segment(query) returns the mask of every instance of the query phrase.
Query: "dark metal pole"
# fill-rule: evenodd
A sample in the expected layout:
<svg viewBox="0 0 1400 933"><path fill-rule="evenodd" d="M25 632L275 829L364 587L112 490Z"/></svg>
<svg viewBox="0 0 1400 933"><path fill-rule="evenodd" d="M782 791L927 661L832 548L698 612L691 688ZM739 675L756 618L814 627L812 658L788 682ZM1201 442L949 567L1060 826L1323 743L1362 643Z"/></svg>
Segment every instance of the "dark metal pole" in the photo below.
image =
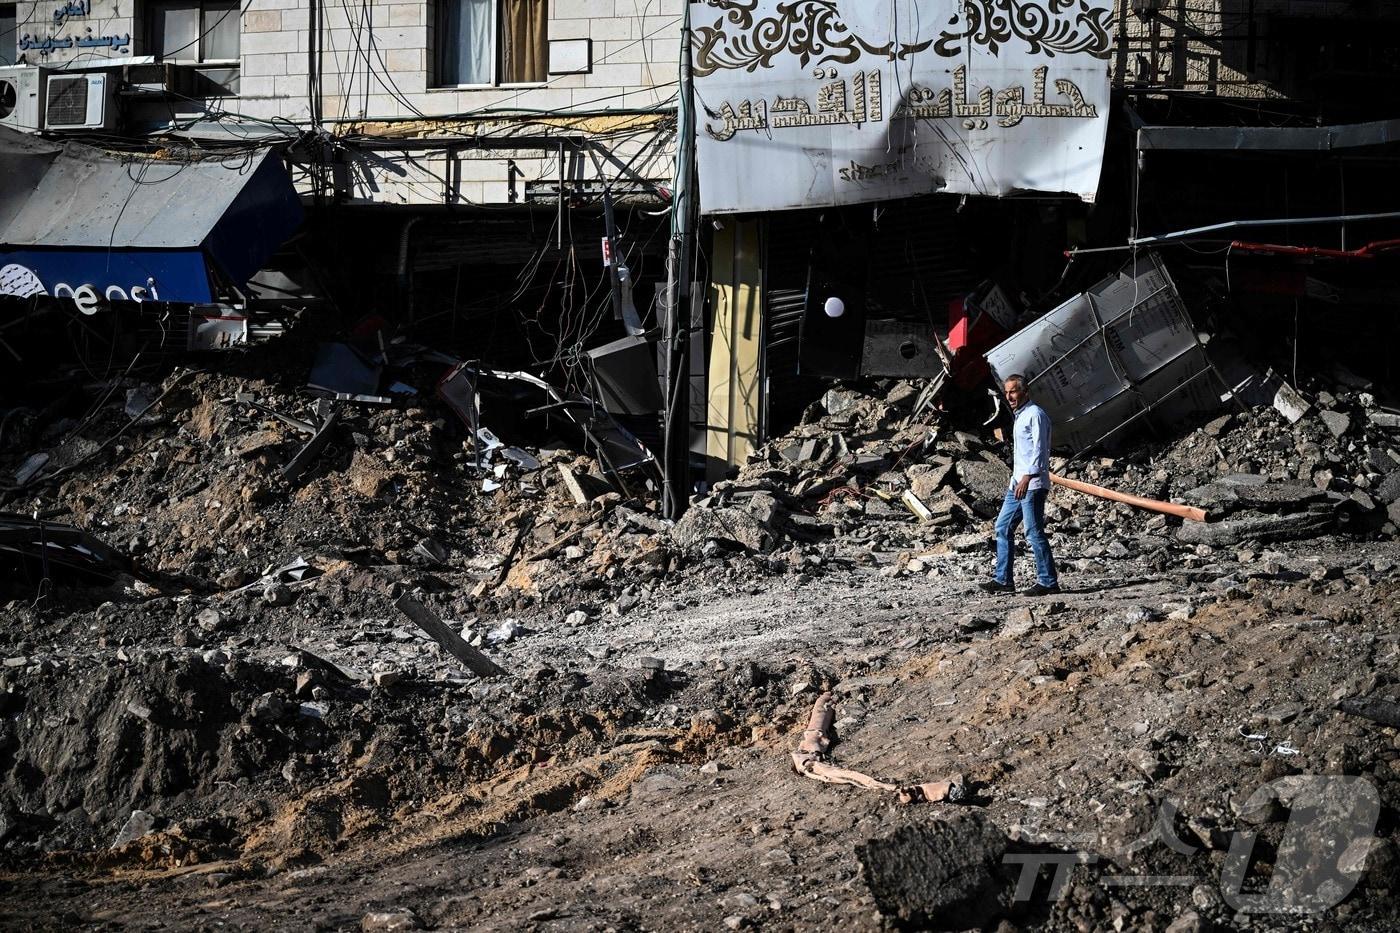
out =
<svg viewBox="0 0 1400 933"><path fill-rule="evenodd" d="M610 284L611 302L615 319L623 320L621 284L619 278L619 251L610 186L605 186L603 192L605 231L609 257L607 270ZM599 172L601 178L601 168Z"/></svg>
<svg viewBox="0 0 1400 933"><path fill-rule="evenodd" d="M670 519L679 518L688 507L690 434L689 349L692 260L697 221L695 163L695 120L691 58L690 4L686 3L681 38L675 177L673 187L672 228L667 257L667 284L664 333L666 406L664 416L663 491L663 514Z"/></svg>

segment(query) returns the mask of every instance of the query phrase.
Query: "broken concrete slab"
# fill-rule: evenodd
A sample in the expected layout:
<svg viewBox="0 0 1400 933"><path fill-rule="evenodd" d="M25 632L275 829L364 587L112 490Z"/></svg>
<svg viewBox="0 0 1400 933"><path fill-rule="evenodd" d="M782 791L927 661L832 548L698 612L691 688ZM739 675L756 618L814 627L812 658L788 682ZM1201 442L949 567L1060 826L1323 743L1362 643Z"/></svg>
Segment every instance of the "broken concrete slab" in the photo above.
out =
<svg viewBox="0 0 1400 933"><path fill-rule="evenodd" d="M887 836L873 839L855 848L862 875L881 914L910 926L940 930L990 928L1008 905L1008 869L1001 863L1007 847L1007 837L982 813L966 812L944 819L901 827Z"/></svg>
<svg viewBox="0 0 1400 933"><path fill-rule="evenodd" d="M1254 486L1263 485L1269 482L1268 477L1257 473L1231 473L1220 478L1217 482L1235 486Z"/></svg>
<svg viewBox="0 0 1400 933"><path fill-rule="evenodd" d="M1284 540L1318 534L1332 526L1334 518L1330 512L1304 512L1289 515L1273 516L1254 516L1214 523L1186 523L1177 531L1177 538L1181 543L1223 546L1250 540L1269 541Z"/></svg>
<svg viewBox="0 0 1400 933"><path fill-rule="evenodd" d="M1326 498L1326 491L1314 485L1298 483L1256 483L1246 484L1218 481L1188 491L1183 497L1189 503L1206 509L1255 509L1263 511L1295 511L1306 508L1307 504Z"/></svg>
<svg viewBox="0 0 1400 933"><path fill-rule="evenodd" d="M1233 419L1232 415L1228 413L1217 417L1208 422L1202 427L1202 431L1209 437L1219 437L1231 423Z"/></svg>
<svg viewBox="0 0 1400 933"><path fill-rule="evenodd" d="M1310 403L1288 384L1280 382L1273 401L1274 408L1291 424L1298 422L1311 408Z"/></svg>
<svg viewBox="0 0 1400 933"><path fill-rule="evenodd" d="M1340 439L1350 429L1350 419L1345 413L1329 410L1323 410L1318 415L1331 434L1336 438Z"/></svg>
<svg viewBox="0 0 1400 933"><path fill-rule="evenodd" d="M959 460L956 465L956 471L959 481L977 500L994 501L999 506L1009 486L1011 475L1010 469L1001 462L982 459L965 458Z"/></svg>
<svg viewBox="0 0 1400 933"><path fill-rule="evenodd" d="M613 490L611 486L603 479L588 473L577 473L562 462L556 465L564 486L576 504L585 505Z"/></svg>
<svg viewBox="0 0 1400 933"><path fill-rule="evenodd" d="M620 525L637 529L646 533L659 534L670 529L670 523L649 513L644 512L618 505L613 508L612 513Z"/></svg>
<svg viewBox="0 0 1400 933"><path fill-rule="evenodd" d="M1303 507L1308 503L1326 498L1326 492L1313 485L1298 483L1268 483L1235 488L1237 499L1245 507L1263 510L1274 510Z"/></svg>
<svg viewBox="0 0 1400 933"><path fill-rule="evenodd" d="M914 465L905 471L913 493L927 503L948 481L955 469L954 462L948 461Z"/></svg>
<svg viewBox="0 0 1400 933"><path fill-rule="evenodd" d="M111 848L115 849L152 832L157 819L152 814L142 810L137 809L132 811L128 818L111 844Z"/></svg>
<svg viewBox="0 0 1400 933"><path fill-rule="evenodd" d="M775 540L774 530L761 522L745 509L733 507L713 509L691 507L677 522L671 530L672 540L683 549L699 549L708 539L752 551L764 552L771 548Z"/></svg>

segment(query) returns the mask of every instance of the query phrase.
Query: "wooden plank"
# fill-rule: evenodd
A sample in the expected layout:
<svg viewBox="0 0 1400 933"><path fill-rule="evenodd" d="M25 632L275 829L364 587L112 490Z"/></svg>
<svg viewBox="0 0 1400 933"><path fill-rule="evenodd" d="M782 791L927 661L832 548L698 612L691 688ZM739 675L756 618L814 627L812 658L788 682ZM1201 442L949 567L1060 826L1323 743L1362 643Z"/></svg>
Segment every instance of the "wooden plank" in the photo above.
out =
<svg viewBox="0 0 1400 933"><path fill-rule="evenodd" d="M467 643L428 608L405 593L395 603L395 607L428 634L445 650L454 656L470 671L480 677L500 676L507 673L484 654Z"/></svg>
<svg viewBox="0 0 1400 933"><path fill-rule="evenodd" d="M1146 510L1179 517L1188 520L1202 523L1208 521L1207 513L1203 509L1172 503L1159 501L1120 492L1092 484L1051 474L1051 479L1053 484L1077 491L1089 495L1129 505Z"/></svg>

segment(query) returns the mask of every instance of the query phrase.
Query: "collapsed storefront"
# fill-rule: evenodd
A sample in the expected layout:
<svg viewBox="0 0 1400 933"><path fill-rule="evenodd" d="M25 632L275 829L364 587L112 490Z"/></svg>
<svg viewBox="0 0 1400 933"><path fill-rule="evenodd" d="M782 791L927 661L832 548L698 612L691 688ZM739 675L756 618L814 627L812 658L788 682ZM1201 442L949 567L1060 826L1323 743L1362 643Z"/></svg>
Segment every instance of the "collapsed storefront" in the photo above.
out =
<svg viewBox="0 0 1400 933"><path fill-rule="evenodd" d="M1394 382L1393 363L1380 350L1396 337L1395 316L1376 312L1400 290L1392 249L1400 205L1389 179L1400 156L1393 121L1327 124L1386 116L1387 101L1375 93L1246 100L1164 87L1168 74L1148 84L1127 73L1123 35L1110 39L1112 4L1090 5L1073 20L1042 17L1007 23L1004 36L955 14L948 22L880 6L803 21L795 8L764 4L740 17L696 16L696 87L709 115L698 134L703 208L712 221L714 244L709 409L693 413L708 429L711 476L742 463L756 441L784 431L830 378L923 376L975 394L992 385L983 355L1040 316L1070 303L1095 308L1094 295L1127 282L1135 292L1072 340L1054 323L1018 337L1023 352L1004 355L1002 375L1029 364L1047 378L1091 332L1098 345L1093 391L1076 399L1055 417L1068 422L1112 398L1095 420L1058 435L1067 452L1084 453L1147 429L1170 427L1235 401L1268 404L1299 385L1299 369L1331 369L1341 358L1373 379ZM1140 320L1134 263L1150 263L1175 309L1161 332ZM1250 32L1251 58L1274 47ZM827 27L810 43L798 25ZM974 404L992 414L995 399Z"/></svg>
<svg viewBox="0 0 1400 933"><path fill-rule="evenodd" d="M1063 244L1082 237L1087 208L1097 194L1110 108L1106 25L1112 5L1101 1L1072 16L1046 13L1039 30L1013 17L1006 37L979 30L972 10L954 11L950 21L913 5L874 4L822 12L814 24L793 6L765 4L740 16L694 15L696 91L707 111L697 135L702 209L714 222L714 275L706 451L712 477L743 461L755 443L806 405L803 377L939 376L949 356L933 335L968 325L979 305L995 304L1007 327L1059 277ZM980 304L964 304L975 290Z"/></svg>
<svg viewBox="0 0 1400 933"><path fill-rule="evenodd" d="M1213 333L1248 331L1259 369L1300 347L1306 365L1317 314L1352 314L1345 329L1377 347L1393 325L1359 309L1391 293L1388 244L1393 133L1384 122L1310 130L1172 127L1158 97L1111 74L1113 3L1100 2L1063 21L1010 23L1004 36L977 29L964 10L946 21L915 5L810 13L781 4L693 11L689 31L696 99L683 134L697 143L701 223L690 228L696 260L680 277L699 286L687 306L690 476L714 479L742 465L755 446L783 432L833 379L921 377L987 406L985 354L1006 337L1124 265L1123 239L1156 247L1187 308L1182 326ZM583 132L626 128L665 139L676 119L661 112L467 134L427 120L344 125L336 136L286 136L272 149L251 150L204 126L183 134L179 158L120 157L73 189L72 171L55 171L6 233L10 292L89 297L44 265L74 269L100 255L91 292L113 321L143 307L133 334L201 351L281 330L264 312L297 319L316 340L345 339L388 361L378 343L398 339L502 372L526 371L564 390L598 400L653 452L661 448L665 382L667 225L678 201L670 189ZM469 204L463 194L464 157L476 153L550 153L558 164L534 178L510 168L507 205ZM425 152L445 161L439 203L385 204L386 178L409 182ZM303 188L304 223L283 203L262 229L245 229L280 161ZM6 322L12 350L34 309L62 307L97 360L112 356L78 303L30 296L25 325ZM1174 97L1177 117L1217 123L1233 108L1239 123L1264 120L1260 109ZM1249 237L1212 226L1255 217L1273 189L1285 192L1282 220ZM237 196L201 198L197 212L179 206L222 174L241 178ZM44 165L58 147L26 137L25 165ZM1384 378L1388 361L1378 354L1357 366ZM1209 380L1236 388L1244 377L1230 367ZM191 160L190 145L208 145L213 156ZM648 162L661 150L642 146L634 157ZM1286 335L1277 322L1288 313L1298 322ZM171 304L178 323L152 312Z"/></svg>
<svg viewBox="0 0 1400 933"><path fill-rule="evenodd" d="M51 340L66 333L79 359L104 358L122 365L143 347L157 353L236 347L261 334L264 288L275 289L275 273L259 274L301 224L303 209L279 156L270 150L179 158L115 153L72 142L58 145L0 127L0 301L5 309L6 350L21 368L10 370L11 377L53 370L57 362Z"/></svg>

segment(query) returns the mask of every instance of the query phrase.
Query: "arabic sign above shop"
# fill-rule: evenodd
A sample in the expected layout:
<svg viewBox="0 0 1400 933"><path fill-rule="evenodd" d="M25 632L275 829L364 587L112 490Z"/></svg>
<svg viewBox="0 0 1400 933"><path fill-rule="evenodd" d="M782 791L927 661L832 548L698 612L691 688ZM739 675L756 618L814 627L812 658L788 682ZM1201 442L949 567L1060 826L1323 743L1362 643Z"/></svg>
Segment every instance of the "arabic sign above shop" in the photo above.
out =
<svg viewBox="0 0 1400 933"><path fill-rule="evenodd" d="M1107 126L1111 0L708 0L693 7L693 55L699 126L696 145L704 213L765 211L873 201L937 192L999 196L1021 191L1064 192L1092 202L1097 189Z"/></svg>
<svg viewBox="0 0 1400 933"><path fill-rule="evenodd" d="M120 0L43 0L30 4L19 4L14 49L29 64L58 66L122 58L131 55L135 22L131 5Z"/></svg>

